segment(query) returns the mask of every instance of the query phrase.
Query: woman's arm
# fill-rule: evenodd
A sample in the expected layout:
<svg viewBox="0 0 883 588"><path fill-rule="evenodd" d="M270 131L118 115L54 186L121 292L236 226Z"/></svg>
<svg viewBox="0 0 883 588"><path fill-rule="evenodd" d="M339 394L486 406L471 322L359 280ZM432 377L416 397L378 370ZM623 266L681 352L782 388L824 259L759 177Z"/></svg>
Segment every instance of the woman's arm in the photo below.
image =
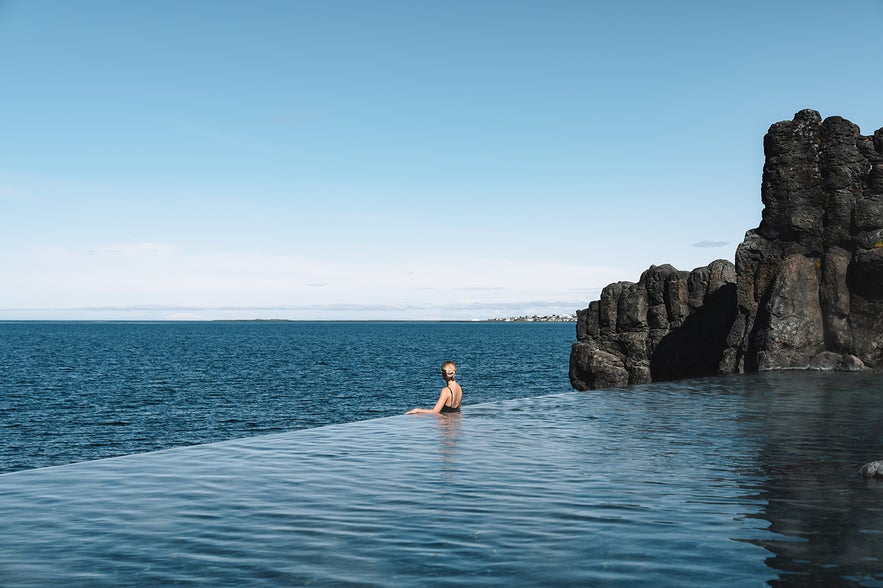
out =
<svg viewBox="0 0 883 588"><path fill-rule="evenodd" d="M440 391L439 397L434 407L430 409L415 408L404 414L425 414L440 413L445 404L446 400L445 392L448 391L453 401L453 393L446 387Z"/></svg>

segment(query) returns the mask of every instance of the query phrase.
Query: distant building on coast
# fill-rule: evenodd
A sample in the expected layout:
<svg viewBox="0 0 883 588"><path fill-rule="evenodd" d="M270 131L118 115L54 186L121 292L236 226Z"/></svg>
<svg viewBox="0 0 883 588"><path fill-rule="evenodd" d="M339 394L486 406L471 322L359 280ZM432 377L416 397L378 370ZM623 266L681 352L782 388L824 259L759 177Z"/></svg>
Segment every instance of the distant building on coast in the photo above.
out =
<svg viewBox="0 0 883 588"><path fill-rule="evenodd" d="M552 315L538 315L498 318L489 319L490 322L576 322L576 315L574 314L564 315L554 314Z"/></svg>

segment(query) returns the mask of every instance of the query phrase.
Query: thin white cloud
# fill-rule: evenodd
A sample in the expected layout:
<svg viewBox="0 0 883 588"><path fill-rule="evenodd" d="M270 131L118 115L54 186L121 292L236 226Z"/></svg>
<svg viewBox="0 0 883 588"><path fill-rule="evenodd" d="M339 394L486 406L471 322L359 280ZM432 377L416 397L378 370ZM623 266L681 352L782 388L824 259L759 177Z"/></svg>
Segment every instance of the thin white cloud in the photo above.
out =
<svg viewBox="0 0 883 588"><path fill-rule="evenodd" d="M16 287L0 290L0 318L75 318L84 315L94 318L126 317L172 319L185 316L208 318L334 318L471 319L523 314L569 312L587 305L588 298L574 291L575 285L590 288L627 278L626 272L612 268L499 259L462 258L450 260L457 268L453 275L440 279L437 259L414 262L318 260L301 255L191 253L166 243L148 241L133 243L119 243L92 250L45 248L28 252L0 252L0 281Z"/></svg>
<svg viewBox="0 0 883 588"><path fill-rule="evenodd" d="M92 254L123 255L142 254L167 254L175 252L174 246L166 243L142 242L136 243L117 243L88 251Z"/></svg>
<svg viewBox="0 0 883 588"><path fill-rule="evenodd" d="M228 320L257 319L304 320L475 320L527 315L571 314L587 305L578 301L544 300L529 300L492 303L475 302L443 304L364 304L352 303L266 306L233 305L227 306L145 305L114 305L50 308L0 308L0 318L5 319L63 318L77 320Z"/></svg>
<svg viewBox="0 0 883 588"><path fill-rule="evenodd" d="M716 248L725 247L731 243L728 241L721 241L703 240L693 244L692 246L698 248Z"/></svg>
<svg viewBox="0 0 883 588"><path fill-rule="evenodd" d="M318 113L311 111L299 110L295 110L281 115L275 118L275 122L285 127L298 126L306 122L318 119L319 117Z"/></svg>
<svg viewBox="0 0 883 588"><path fill-rule="evenodd" d="M23 201L29 198L25 191L17 186L7 183L0 182L0 200L8 200Z"/></svg>

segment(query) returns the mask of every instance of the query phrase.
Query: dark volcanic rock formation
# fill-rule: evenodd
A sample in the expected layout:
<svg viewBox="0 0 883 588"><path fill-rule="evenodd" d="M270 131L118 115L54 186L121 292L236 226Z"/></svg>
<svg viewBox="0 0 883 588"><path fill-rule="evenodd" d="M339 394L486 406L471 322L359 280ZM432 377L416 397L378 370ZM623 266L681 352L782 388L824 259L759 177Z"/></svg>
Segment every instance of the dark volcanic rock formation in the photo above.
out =
<svg viewBox="0 0 883 588"><path fill-rule="evenodd" d="M883 128L870 137L861 135L857 126L838 116L823 120L814 110L802 110L791 120L772 125L764 140L765 158L761 196L765 207L759 228L749 231L737 250L735 266L721 260L687 274L666 265L648 269L637 284L623 282L606 286L599 299L578 313L577 340L571 351L570 378L575 389L607 387L703 375L779 369L883 369Z"/></svg>
<svg viewBox="0 0 883 588"><path fill-rule="evenodd" d="M764 140L766 159L762 182L763 217L759 227L747 233L736 254L738 282L738 313L727 352L726 373L786 368L849 368L867 366L879 369L883 363L883 128L870 137L861 136L856 125L840 117L831 117L822 122L818 112L806 109L796 114L793 120L772 125Z"/></svg>
<svg viewBox="0 0 883 588"><path fill-rule="evenodd" d="M577 312L577 341L572 348L570 366L571 383L578 389L602 388L718 373L725 346L736 312L736 283L735 268L731 262L718 260L706 267L696 269L691 272L677 270L670 265L653 266L643 273L638 283L618 282L604 288L598 301L591 302L588 308Z"/></svg>

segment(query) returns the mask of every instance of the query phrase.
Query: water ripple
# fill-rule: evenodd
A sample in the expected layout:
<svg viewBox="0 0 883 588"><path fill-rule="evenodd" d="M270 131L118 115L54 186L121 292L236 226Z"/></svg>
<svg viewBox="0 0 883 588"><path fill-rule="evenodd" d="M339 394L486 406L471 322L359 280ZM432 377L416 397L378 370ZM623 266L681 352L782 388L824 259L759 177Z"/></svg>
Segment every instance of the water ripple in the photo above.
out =
<svg viewBox="0 0 883 588"><path fill-rule="evenodd" d="M789 585L876 586L883 576L879 554L883 552L883 484L859 479L854 471L866 455L883 455L879 424L883 415L879 376L771 375L741 378L713 378L632 389L558 394L468 406L461 415L392 417L2 475L0 481L0 586L293 586L558 586L589 585L730 586ZM834 428L843 428L848 434L832 437Z"/></svg>
<svg viewBox="0 0 883 588"><path fill-rule="evenodd" d="M669 446L661 458L654 449L671 438L685 442L684 436L663 426L635 429L620 406L598 395L570 393L476 406L460 415L441 417L395 417L0 476L0 514L5 532L0 540L0 573L6 586L27 586L58 582L74 587L167 584L184 586L265 585L557 585L638 583L652 576L673 585L706 585L711 579L731 585L754 585L770 575L760 546L731 540L755 532L757 505L746 498L730 468L720 468L718 455ZM745 448L718 445L733 459ZM614 413L594 420L587 417L607 410ZM687 446L708 442L699 434Z"/></svg>

